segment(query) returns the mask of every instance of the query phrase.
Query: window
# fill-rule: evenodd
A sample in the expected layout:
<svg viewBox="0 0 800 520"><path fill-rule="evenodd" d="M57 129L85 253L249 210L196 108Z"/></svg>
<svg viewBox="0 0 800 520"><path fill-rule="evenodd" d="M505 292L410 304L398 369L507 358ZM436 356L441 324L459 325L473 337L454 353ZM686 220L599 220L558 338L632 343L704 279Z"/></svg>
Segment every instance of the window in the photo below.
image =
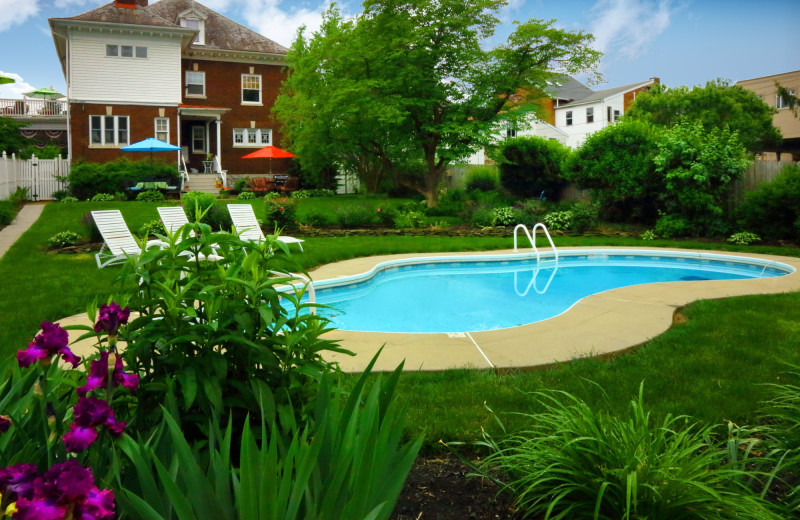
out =
<svg viewBox="0 0 800 520"><path fill-rule="evenodd" d="M186 71L186 96L205 96L205 72Z"/></svg>
<svg viewBox="0 0 800 520"><path fill-rule="evenodd" d="M242 74L242 103L261 103L261 75L256 75Z"/></svg>
<svg viewBox="0 0 800 520"><path fill-rule="evenodd" d="M620 111L618 110L614 110L613 113L614 122L620 118Z"/></svg>
<svg viewBox="0 0 800 520"><path fill-rule="evenodd" d="M566 114L566 124L567 126L571 126L573 123L573 115L572 111L567 111Z"/></svg>
<svg viewBox="0 0 800 520"><path fill-rule="evenodd" d="M607 120L609 124L615 122L620 116L620 111L618 110L614 110L611 106L607 107Z"/></svg>
<svg viewBox="0 0 800 520"><path fill-rule="evenodd" d="M789 103L787 99L786 99L782 96L777 96L777 99L776 106L778 109L787 108L789 107ZM787 89L790 96L795 96L795 90L793 89Z"/></svg>
<svg viewBox="0 0 800 520"><path fill-rule="evenodd" d="M154 135L156 139L169 143L169 118L163 118L159 117L154 119L155 129Z"/></svg>
<svg viewBox="0 0 800 520"><path fill-rule="evenodd" d="M147 47L127 45L106 44L106 57L141 58L147 58L148 50L147 52Z"/></svg>
<svg viewBox="0 0 800 520"><path fill-rule="evenodd" d="M205 45L204 21L199 19L191 18L181 18L181 26L198 31L194 44L201 45Z"/></svg>
<svg viewBox="0 0 800 520"><path fill-rule="evenodd" d="M262 147L271 144L271 129L263 128L235 128L233 131L233 143L234 147Z"/></svg>
<svg viewBox="0 0 800 520"><path fill-rule="evenodd" d="M594 121L594 111L593 107L586 109L586 122L589 123L593 123Z"/></svg>
<svg viewBox="0 0 800 520"><path fill-rule="evenodd" d="M516 128L510 126L506 128L506 138L516 138L517 136L517 132Z"/></svg>
<svg viewBox="0 0 800 520"><path fill-rule="evenodd" d="M206 134L204 126L193 126L191 134L192 138L192 153L206 153Z"/></svg>
<svg viewBox="0 0 800 520"><path fill-rule="evenodd" d="M90 145L113 146L123 146L129 144L129 116L106 116L94 115L90 117Z"/></svg>

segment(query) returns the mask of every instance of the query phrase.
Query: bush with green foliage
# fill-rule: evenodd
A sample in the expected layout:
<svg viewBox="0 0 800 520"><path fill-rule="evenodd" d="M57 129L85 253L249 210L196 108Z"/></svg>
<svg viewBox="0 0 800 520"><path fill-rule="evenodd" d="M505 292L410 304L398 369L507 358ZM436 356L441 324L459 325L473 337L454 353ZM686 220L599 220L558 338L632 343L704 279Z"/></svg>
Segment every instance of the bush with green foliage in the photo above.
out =
<svg viewBox="0 0 800 520"><path fill-rule="evenodd" d="M658 143L658 152L654 159L656 171L664 176L665 188L662 197L664 212L667 216L679 216L685 219L693 234L708 235L725 231L724 197L731 183L739 178L750 163L745 150L735 133L725 128L706 131L700 123L680 123L665 132Z"/></svg>
<svg viewBox="0 0 800 520"><path fill-rule="evenodd" d="M486 207L481 207L473 211L470 217L470 223L472 226L480 228L493 227L495 220L495 215L493 209Z"/></svg>
<svg viewBox="0 0 800 520"><path fill-rule="evenodd" d="M15 218L18 212L18 206L12 202L7 200L0 200L0 226L5 226L11 223Z"/></svg>
<svg viewBox="0 0 800 520"><path fill-rule="evenodd" d="M371 206L363 204L354 204L341 207L336 210L336 216L338 224L343 228L348 229L371 227L378 225L381 220L377 210Z"/></svg>
<svg viewBox="0 0 800 520"><path fill-rule="evenodd" d="M775 513L771 504L752 489L757 486L766 489L759 480L769 478L748 466L757 462L755 454L763 444L757 433L728 423L727 432L719 432L716 426L700 426L685 416L666 416L658 423L645 408L641 386L638 398L632 400L627 417L616 417L601 409L593 409L576 397L564 392L542 392L534 394L544 411L530 415L532 429L496 442L487 437L485 444L494 452L481 464L488 477L500 473L508 476L504 486L514 495L516 506L524 517L547 518L734 520L738 518L778 520L781 516Z"/></svg>
<svg viewBox="0 0 800 520"><path fill-rule="evenodd" d="M136 196L136 201L151 202L161 202L165 200L165 196L161 191L157 190L147 190L140 193Z"/></svg>
<svg viewBox="0 0 800 520"><path fill-rule="evenodd" d="M592 200L596 201L605 216L614 221L652 222L656 219L659 199L664 190L664 177L657 172L653 160L658 150L659 131L651 125L643 122L631 122L623 121L591 134L569 158L565 168L565 177L579 188L591 190Z"/></svg>
<svg viewBox="0 0 800 520"><path fill-rule="evenodd" d="M139 236L144 238L153 237L157 235L166 235L166 229L163 223L160 219L156 219L145 223L138 229Z"/></svg>
<svg viewBox="0 0 800 520"><path fill-rule="evenodd" d="M252 191L243 191L237 195L237 200L251 200L256 198L255 193Z"/></svg>
<svg viewBox="0 0 800 520"><path fill-rule="evenodd" d="M516 222L516 216L514 208L506 206L502 207L492 208L492 226L505 226L513 224Z"/></svg>
<svg viewBox="0 0 800 520"><path fill-rule="evenodd" d="M428 216L464 216L468 214L467 204L469 197L466 191L461 189L447 189L441 191L438 196L437 205L432 207L426 207L425 211Z"/></svg>
<svg viewBox="0 0 800 520"><path fill-rule="evenodd" d="M297 206L297 202L287 198L277 196L277 194L271 194L275 196L268 196L264 198L265 207L264 220L265 225L270 229L275 227L282 228L296 226L298 222L296 216Z"/></svg>
<svg viewBox="0 0 800 520"><path fill-rule="evenodd" d="M593 203L578 202L573 205L569 211L571 212L572 216L570 229L574 232L581 233L597 225L599 218L599 206Z"/></svg>
<svg viewBox="0 0 800 520"><path fill-rule="evenodd" d="M496 167L481 165L479 166L473 166L469 168L466 179L465 186L468 191L476 190L489 191L497 190L500 186L499 173Z"/></svg>
<svg viewBox="0 0 800 520"><path fill-rule="evenodd" d="M196 212L207 213L215 204L217 199L213 194L196 191L190 191L182 195L181 203L190 221L196 220Z"/></svg>
<svg viewBox="0 0 800 520"><path fill-rule="evenodd" d="M107 193L96 193L91 199L92 202L104 202L113 201L115 200L115 196L111 194Z"/></svg>
<svg viewBox="0 0 800 520"><path fill-rule="evenodd" d="M8 200L15 205L20 206L30 199L30 188L18 186L14 191L9 194Z"/></svg>
<svg viewBox="0 0 800 520"><path fill-rule="evenodd" d="M297 190L291 193L291 197L299 199L303 198L324 197L332 197L337 194L333 190L324 188L320 188L316 189L305 189Z"/></svg>
<svg viewBox="0 0 800 520"><path fill-rule="evenodd" d="M80 238L79 234L72 231L63 231L54 235L50 238L48 240L49 247L52 249L58 249L63 248L68 246L72 246L76 244Z"/></svg>
<svg viewBox="0 0 800 520"><path fill-rule="evenodd" d="M760 185L757 189L747 193L738 211L738 218L741 226L751 230L766 238L800 240L800 165L787 165L782 168L780 173L773 181Z"/></svg>
<svg viewBox="0 0 800 520"><path fill-rule="evenodd" d="M639 238L643 240L650 241L651 241L657 238L657 235L656 235L654 230L646 230L641 233Z"/></svg>
<svg viewBox="0 0 800 520"><path fill-rule="evenodd" d="M61 204L62 203L72 203L79 202L79 199L75 197L71 196L67 196L60 199Z"/></svg>
<svg viewBox="0 0 800 520"><path fill-rule="evenodd" d="M499 163L500 175L500 180L503 187L516 196L527 198L539 197L543 192L549 200L557 201L560 196L560 192L565 183L562 173L564 164L569 154L569 149L556 140L551 140L535 136L509 139L500 144L496 151L495 160Z"/></svg>
<svg viewBox="0 0 800 520"><path fill-rule="evenodd" d="M321 209L312 207L312 208L308 210L299 218L299 222L304 225L318 228L330 226L335 223L335 219L330 214L330 213Z"/></svg>
<svg viewBox="0 0 800 520"><path fill-rule="evenodd" d="M171 185L178 185L180 181L180 176L174 164L166 164L159 162L142 161L136 162L130 161L126 156L116 160L104 163L77 162L72 165L69 177L69 187L70 193L81 200L91 199L96 193L111 193L124 192L139 182L148 181L164 181Z"/></svg>
<svg viewBox="0 0 800 520"><path fill-rule="evenodd" d="M573 223L572 221L573 217L572 211L569 210L565 211L556 211L548 213L543 217L543 222L549 230L553 230L564 231L568 230L572 227Z"/></svg>
<svg viewBox="0 0 800 520"><path fill-rule="evenodd" d="M69 191L67 190L58 190L52 193L53 200L60 201L69 196Z"/></svg>
<svg viewBox="0 0 800 520"><path fill-rule="evenodd" d="M663 238L672 238L692 236L695 234L695 228L687 218L679 215L662 215L657 221L653 230L656 235Z"/></svg>
<svg viewBox="0 0 800 520"><path fill-rule="evenodd" d="M756 234L746 231L735 233L728 237L727 242L739 245L749 245L753 243L761 240L760 236Z"/></svg>
<svg viewBox="0 0 800 520"><path fill-rule="evenodd" d="M393 220L394 226L399 229L410 228L421 228L425 223L424 213L418 210L408 209L406 210L398 210L395 214Z"/></svg>

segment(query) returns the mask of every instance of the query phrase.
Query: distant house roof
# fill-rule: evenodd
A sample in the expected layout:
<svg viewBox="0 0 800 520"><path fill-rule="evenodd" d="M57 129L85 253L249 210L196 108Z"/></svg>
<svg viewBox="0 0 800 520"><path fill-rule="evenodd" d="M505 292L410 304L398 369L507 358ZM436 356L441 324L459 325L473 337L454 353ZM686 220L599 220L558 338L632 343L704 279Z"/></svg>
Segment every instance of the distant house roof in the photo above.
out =
<svg viewBox="0 0 800 520"><path fill-rule="evenodd" d="M595 92L581 99L578 99L568 104L562 105L557 108L562 108L597 102L614 95L636 89L654 83L654 79L649 79L649 80Z"/></svg>
<svg viewBox="0 0 800 520"><path fill-rule="evenodd" d="M157 27L181 29L179 15L188 11L194 11L202 14L204 18L205 45L192 44L193 49L206 49L253 52L284 55L288 52L285 47L193 0L161 0L146 7L138 5L134 8L118 7L112 2L73 17L51 18L51 23L60 21L95 22Z"/></svg>
<svg viewBox="0 0 800 520"><path fill-rule="evenodd" d="M554 80L548 81L548 85L545 89L546 93L553 99L572 100L579 100L595 93L582 83L571 77L567 77L566 80Z"/></svg>

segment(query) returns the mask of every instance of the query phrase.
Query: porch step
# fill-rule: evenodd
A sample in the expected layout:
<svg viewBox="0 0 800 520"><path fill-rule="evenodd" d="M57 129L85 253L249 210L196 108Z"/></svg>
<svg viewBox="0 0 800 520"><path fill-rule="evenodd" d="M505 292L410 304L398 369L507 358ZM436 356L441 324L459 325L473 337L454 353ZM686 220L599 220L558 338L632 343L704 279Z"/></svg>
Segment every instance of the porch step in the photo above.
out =
<svg viewBox="0 0 800 520"><path fill-rule="evenodd" d="M185 184L185 188L188 191L195 191L207 193L211 193L218 195L219 191L216 186L217 176L216 174L190 174L190 180Z"/></svg>

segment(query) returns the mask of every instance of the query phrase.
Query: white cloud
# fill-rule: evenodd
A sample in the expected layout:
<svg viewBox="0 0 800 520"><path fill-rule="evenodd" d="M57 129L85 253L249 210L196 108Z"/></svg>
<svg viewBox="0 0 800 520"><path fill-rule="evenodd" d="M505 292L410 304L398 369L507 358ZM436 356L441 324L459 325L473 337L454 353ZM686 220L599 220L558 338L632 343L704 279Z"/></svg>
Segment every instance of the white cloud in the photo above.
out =
<svg viewBox="0 0 800 520"><path fill-rule="evenodd" d="M55 0L53 5L57 8L65 8L74 6L89 5L93 7L98 7L98 2L94 0Z"/></svg>
<svg viewBox="0 0 800 520"><path fill-rule="evenodd" d="M0 32L7 30L15 25L24 23L27 19L36 15L39 11L39 4L38 0L0 0L0 13L3 13L0 17Z"/></svg>
<svg viewBox="0 0 800 520"><path fill-rule="evenodd" d="M0 75L14 79L15 83L0 85L0 98L10 99L21 99L24 92L29 92L37 88L25 82L19 74L8 72L0 71Z"/></svg>
<svg viewBox="0 0 800 520"><path fill-rule="evenodd" d="M590 13L593 20L589 30L595 37L595 48L612 60L621 59L634 59L645 53L652 42L669 27L674 7L671 0L599 0L592 8Z"/></svg>
<svg viewBox="0 0 800 520"><path fill-rule="evenodd" d="M244 6L240 7L245 23L264 36L288 48L295 39L299 27L305 25L309 33L318 30L322 21L322 14L330 4L324 0L315 8L297 8L285 10L281 8L282 0L244 0Z"/></svg>

